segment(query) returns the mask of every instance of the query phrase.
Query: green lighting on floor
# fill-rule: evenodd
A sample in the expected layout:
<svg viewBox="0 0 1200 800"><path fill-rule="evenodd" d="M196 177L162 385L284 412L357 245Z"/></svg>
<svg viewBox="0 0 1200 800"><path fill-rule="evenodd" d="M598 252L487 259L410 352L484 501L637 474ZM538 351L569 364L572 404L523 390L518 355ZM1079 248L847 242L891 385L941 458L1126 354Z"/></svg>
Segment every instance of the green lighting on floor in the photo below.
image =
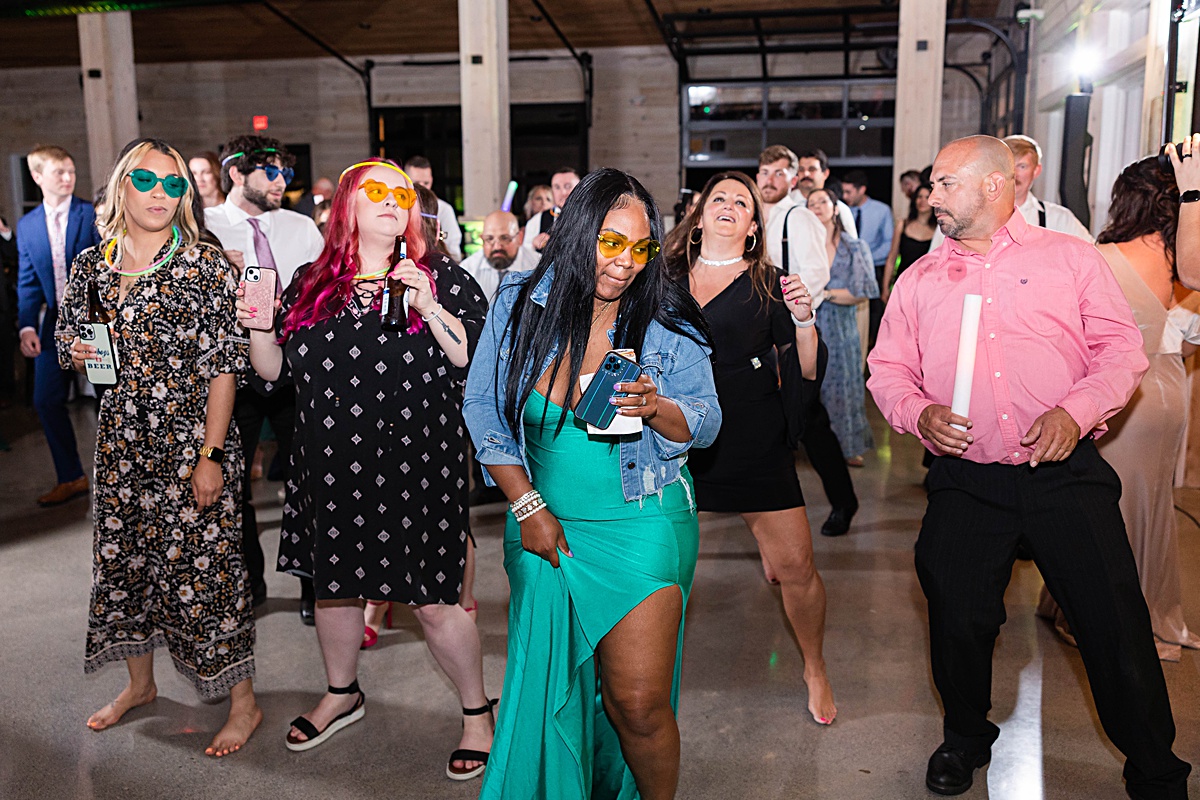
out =
<svg viewBox="0 0 1200 800"><path fill-rule="evenodd" d="M769 661L769 667L774 670L777 666L778 660L778 653L775 651L773 651L770 656Z"/></svg>

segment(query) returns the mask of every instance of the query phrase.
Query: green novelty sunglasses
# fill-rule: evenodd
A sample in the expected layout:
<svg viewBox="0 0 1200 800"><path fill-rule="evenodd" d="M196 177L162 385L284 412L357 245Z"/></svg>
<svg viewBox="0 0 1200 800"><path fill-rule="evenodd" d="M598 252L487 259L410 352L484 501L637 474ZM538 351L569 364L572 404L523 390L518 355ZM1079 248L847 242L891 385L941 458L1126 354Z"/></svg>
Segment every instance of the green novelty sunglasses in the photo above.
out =
<svg viewBox="0 0 1200 800"><path fill-rule="evenodd" d="M176 199L182 197L188 186L188 180L178 175L171 175L160 178L151 171L144 169L135 169L128 174L134 188L143 193L151 191L161 181L164 191L168 197Z"/></svg>

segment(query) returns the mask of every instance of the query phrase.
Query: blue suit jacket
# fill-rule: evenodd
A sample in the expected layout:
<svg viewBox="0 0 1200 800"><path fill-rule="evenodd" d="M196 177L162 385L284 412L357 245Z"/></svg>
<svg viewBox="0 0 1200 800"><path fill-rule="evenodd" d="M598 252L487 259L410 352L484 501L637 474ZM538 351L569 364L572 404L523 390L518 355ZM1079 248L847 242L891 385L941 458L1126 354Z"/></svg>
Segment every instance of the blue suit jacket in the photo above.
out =
<svg viewBox="0 0 1200 800"><path fill-rule="evenodd" d="M49 309L57 309L57 296L52 254L46 222L45 206L40 204L19 220L16 226L19 265L17 292L19 329L30 327L37 328L38 315L43 303ZM68 213L65 248L68 276L75 257L81 252L100 243L100 238L95 226L95 213L92 204L72 196Z"/></svg>

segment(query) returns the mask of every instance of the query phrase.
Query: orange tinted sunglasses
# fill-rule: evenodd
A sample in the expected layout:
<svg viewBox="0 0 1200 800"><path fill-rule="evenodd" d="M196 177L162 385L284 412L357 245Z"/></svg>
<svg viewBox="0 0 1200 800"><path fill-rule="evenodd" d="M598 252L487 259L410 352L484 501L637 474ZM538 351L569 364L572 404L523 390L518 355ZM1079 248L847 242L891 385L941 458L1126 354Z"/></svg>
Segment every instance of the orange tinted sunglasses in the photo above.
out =
<svg viewBox="0 0 1200 800"><path fill-rule="evenodd" d="M383 183L372 179L366 179L360 187L366 194L370 200L376 203L382 202L389 194L393 195L399 207L406 210L411 209L415 204L417 197L415 190L407 187L390 187Z"/></svg>
<svg viewBox="0 0 1200 800"><path fill-rule="evenodd" d="M631 257L634 262L640 265L645 265L659 254L661 246L658 241L650 238L632 241L622 234L612 232L602 232L597 237L600 253L606 258L612 259L620 255L625 249L630 249Z"/></svg>

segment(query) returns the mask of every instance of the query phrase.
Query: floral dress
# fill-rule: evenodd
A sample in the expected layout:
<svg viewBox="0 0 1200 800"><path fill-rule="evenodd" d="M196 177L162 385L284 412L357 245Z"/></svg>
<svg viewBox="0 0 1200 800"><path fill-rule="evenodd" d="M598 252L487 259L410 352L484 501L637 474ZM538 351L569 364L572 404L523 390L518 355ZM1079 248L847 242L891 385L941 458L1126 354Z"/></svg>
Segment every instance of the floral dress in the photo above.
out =
<svg viewBox="0 0 1200 800"><path fill-rule="evenodd" d="M242 556L240 498L244 463L237 427L231 424L224 441L223 490L215 503L198 512L190 480L204 440L209 382L222 373L241 373L248 367L248 341L235 316L235 278L219 250L202 244L177 253L165 266L137 280L122 303L119 299L120 277L106 266L100 246L85 251L76 258L62 302L56 332L61 367L70 368L70 346L86 314L89 281L96 281L104 307L116 312L112 327L119 363L118 380L102 397L98 423L93 496L94 543L92 588L84 666L89 674L111 661L144 655L165 644L177 670L206 698L217 698L254 673L254 627Z"/></svg>
<svg viewBox="0 0 1200 800"><path fill-rule="evenodd" d="M825 379L821 386L821 400L828 412L833 430L841 446L844 458L859 456L874 448L873 436L866 414L864 380L862 366L862 347L857 324L857 306L838 305L827 300L818 307L816 314L822 337L829 348L829 360ZM830 279L825 289L846 289L856 297L876 298L880 295L869 250L865 242L842 234L830 271Z"/></svg>

